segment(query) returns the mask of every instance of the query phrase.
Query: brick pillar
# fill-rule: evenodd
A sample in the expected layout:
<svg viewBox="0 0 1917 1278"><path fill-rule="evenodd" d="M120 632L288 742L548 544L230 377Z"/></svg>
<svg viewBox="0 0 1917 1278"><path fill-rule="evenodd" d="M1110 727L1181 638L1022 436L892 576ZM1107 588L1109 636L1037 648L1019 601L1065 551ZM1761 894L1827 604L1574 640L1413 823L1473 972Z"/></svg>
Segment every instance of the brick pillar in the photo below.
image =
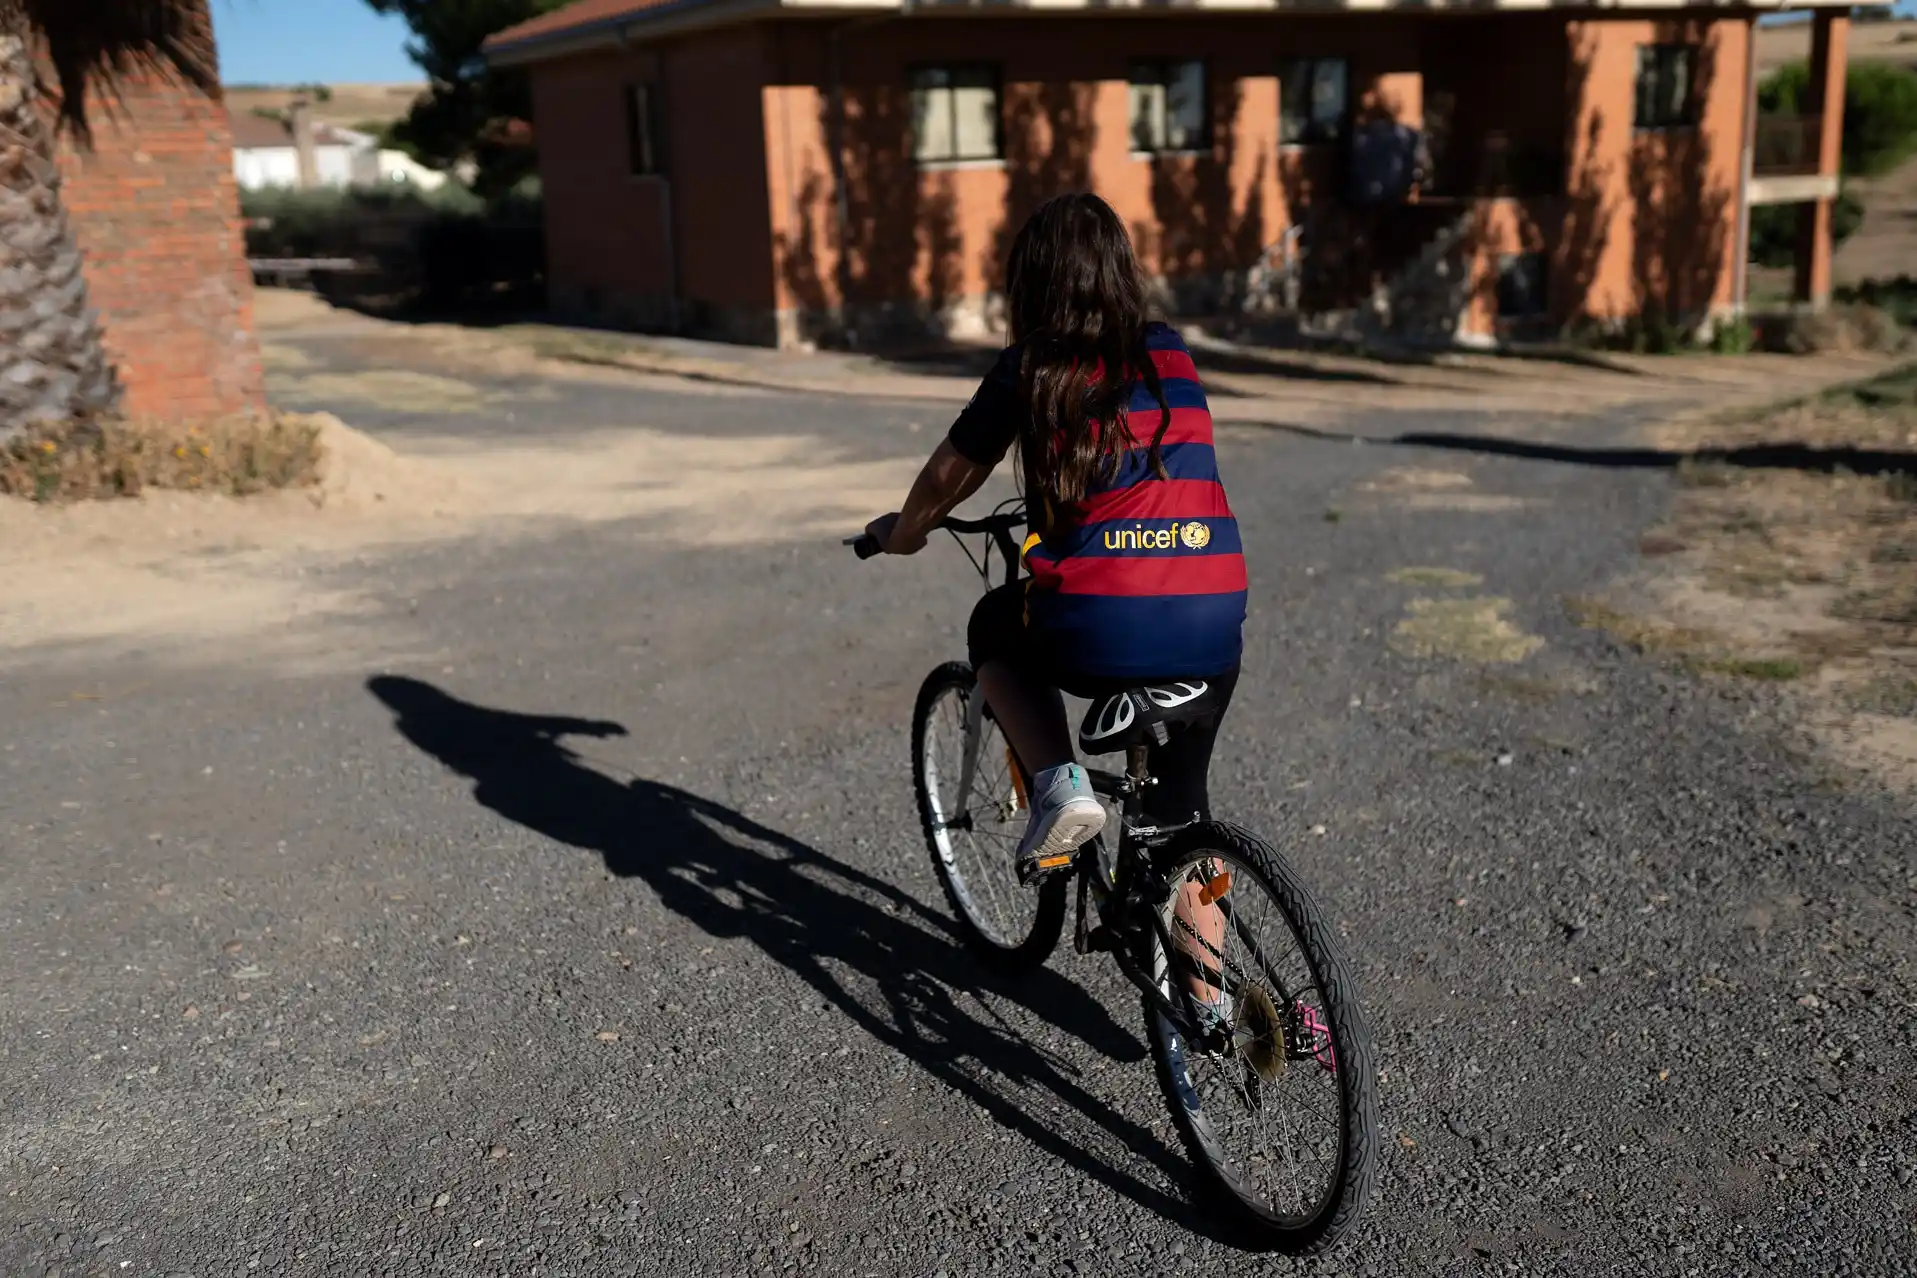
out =
<svg viewBox="0 0 1917 1278"><path fill-rule="evenodd" d="M106 345L122 376L126 411L135 416L202 420L265 409L261 355L253 323L253 283L244 252L229 120L224 106L160 67L137 63L122 70L91 99L92 147L86 150L65 139L56 157L64 178L64 197L83 254L90 299L103 321ZM188 26L211 38L205 0L184 0Z"/></svg>
<svg viewBox="0 0 1917 1278"><path fill-rule="evenodd" d="M1809 101L1805 104L1806 113L1817 120L1818 175L1835 177L1840 173L1843 114L1847 66L1848 13L1821 9L1815 13L1810 63ZM1823 197L1800 207L1795 264L1794 300L1820 308L1829 303L1831 289L1832 223L1834 199Z"/></svg>

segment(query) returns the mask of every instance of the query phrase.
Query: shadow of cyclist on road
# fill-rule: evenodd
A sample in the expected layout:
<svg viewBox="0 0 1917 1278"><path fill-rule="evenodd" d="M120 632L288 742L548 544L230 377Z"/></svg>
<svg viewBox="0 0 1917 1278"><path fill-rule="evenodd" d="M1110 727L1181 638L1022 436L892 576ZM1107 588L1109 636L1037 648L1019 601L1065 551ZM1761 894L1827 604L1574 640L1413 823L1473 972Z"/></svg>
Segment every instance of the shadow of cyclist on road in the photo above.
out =
<svg viewBox="0 0 1917 1278"><path fill-rule="evenodd" d="M1048 968L1016 979L994 979L959 946L948 921L899 888L712 801L670 786L637 779L625 784L584 764L561 737L625 735L617 723L521 714L472 705L418 680L384 675L368 681L369 690L396 713L396 727L414 745L475 782L475 800L505 818L555 840L599 853L612 873L645 881L668 907L714 936L750 940L879 1041L901 1053L1047 1152L1145 1207L1216 1236L1216 1226L1177 1200L1059 1133L1018 1103L1017 1088L1032 1087L1069 1106L1172 1179L1183 1180L1190 1170L1157 1136L1079 1085L1074 1066L1024 1038L983 1000L961 995L987 991L1009 1000L1110 1056L1137 1062L1143 1046L1082 989ZM860 993L866 983L877 990L879 1007ZM862 979L855 988L839 975L845 968Z"/></svg>

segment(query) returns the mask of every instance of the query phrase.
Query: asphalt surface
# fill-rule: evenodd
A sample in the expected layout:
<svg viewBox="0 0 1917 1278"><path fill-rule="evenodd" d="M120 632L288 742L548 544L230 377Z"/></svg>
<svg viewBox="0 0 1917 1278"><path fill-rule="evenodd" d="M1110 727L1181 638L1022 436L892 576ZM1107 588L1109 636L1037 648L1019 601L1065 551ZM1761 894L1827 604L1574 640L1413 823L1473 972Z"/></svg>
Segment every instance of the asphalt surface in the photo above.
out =
<svg viewBox="0 0 1917 1278"><path fill-rule="evenodd" d="M1892 1274L1912 1271L1917 1200L1917 871L1911 810L1804 753L1772 692L1682 678L1571 625L1561 602L1633 569L1635 540L1669 498L1661 473L1240 431L1225 430L1220 451L1253 571L1250 649L1213 778L1217 810L1267 833L1317 889L1357 959L1380 1054L1385 1170L1364 1228L1348 1246L1309 1265L1247 1253L1205 1207L1152 1082L1135 998L1102 961L1062 953L1026 983L991 981L961 950L914 823L906 735L917 680L961 649L971 586L956 549L863 565L829 540L692 551L662 543L644 519L360 557L336 570L385 600L425 642L304 675L236 656L205 663L80 650L16 655L0 672L0 1106L0 1274L1504 1274ZM699 433L814 432L835 446L900 457L926 448L925 405L626 391L563 386L518 405L513 423L554 436L633 413ZM1510 668L1398 653L1387 641L1414 597L1496 595L1544 648ZM1473 493L1524 500L1459 507L1361 487L1405 466L1469 475ZM351 414L403 447L409 429L509 434L492 408L466 419ZM1394 584L1405 565L1479 573L1473 590ZM1378 417L1357 425L1377 437L1434 423ZM1523 422L1455 422L1441 429L1522 431ZM1623 423L1591 422L1587 442L1614 442Z"/></svg>

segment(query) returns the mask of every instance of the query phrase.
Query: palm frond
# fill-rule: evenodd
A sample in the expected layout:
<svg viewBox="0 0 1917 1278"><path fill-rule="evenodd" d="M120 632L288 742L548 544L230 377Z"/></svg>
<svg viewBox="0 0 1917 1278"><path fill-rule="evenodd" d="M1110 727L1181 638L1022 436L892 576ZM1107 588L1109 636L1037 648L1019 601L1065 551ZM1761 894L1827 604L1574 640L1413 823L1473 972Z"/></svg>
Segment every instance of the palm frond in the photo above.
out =
<svg viewBox="0 0 1917 1278"><path fill-rule="evenodd" d="M173 77L216 100L220 92L216 52L206 0L24 0L28 19L44 41L56 86L59 122L81 147L92 145L88 111L95 98L113 108L121 103L119 84L125 79L156 74Z"/></svg>

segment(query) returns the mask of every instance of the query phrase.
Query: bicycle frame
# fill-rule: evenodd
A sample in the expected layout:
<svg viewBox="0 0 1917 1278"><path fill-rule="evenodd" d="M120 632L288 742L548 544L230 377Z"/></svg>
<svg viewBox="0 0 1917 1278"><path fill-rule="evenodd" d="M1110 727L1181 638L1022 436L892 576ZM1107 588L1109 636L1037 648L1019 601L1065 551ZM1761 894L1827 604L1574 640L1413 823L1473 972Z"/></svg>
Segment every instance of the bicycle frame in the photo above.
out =
<svg viewBox="0 0 1917 1278"><path fill-rule="evenodd" d="M1073 944L1080 954L1109 949L1126 977L1187 1037L1201 1044L1209 1044L1217 1032L1184 981L1171 981L1178 998L1168 997L1131 951L1144 938L1139 920L1145 919L1168 960L1180 955L1158 911L1173 890L1149 854L1192 824L1144 825L1144 793L1153 781L1148 769L1149 749L1141 746L1128 751L1126 772L1086 769L1095 792L1118 803L1121 817L1117 850L1108 880L1102 835L1083 846L1070 873L1078 883ZM1024 516L997 512L982 520L946 519L941 525L955 534L982 533L990 536L983 561L972 561L989 588L992 580L988 562L995 547L1004 561L1003 578L1008 585L1018 582L1020 558L1011 530L1024 524ZM987 710L981 695L968 703L965 728L968 740L977 741ZM974 777L976 750L967 750L958 793L969 793ZM1091 926L1088 905L1097 913L1097 926Z"/></svg>
<svg viewBox="0 0 1917 1278"><path fill-rule="evenodd" d="M1078 883L1073 947L1082 954L1103 950L1111 952L1121 971L1179 1031L1202 1046L1210 1046L1216 1030L1185 981L1169 981L1177 997L1168 996L1135 953L1147 926L1168 961L1175 963L1181 951L1168 932L1159 910L1174 890L1150 852L1166 845L1193 822L1165 826L1144 824L1143 795L1151 783L1147 747L1133 746L1127 753L1127 768L1123 773L1086 769L1095 792L1116 801L1120 810L1119 836L1108 879L1102 834L1082 847L1072 872ZM1094 912L1099 923L1087 926Z"/></svg>

